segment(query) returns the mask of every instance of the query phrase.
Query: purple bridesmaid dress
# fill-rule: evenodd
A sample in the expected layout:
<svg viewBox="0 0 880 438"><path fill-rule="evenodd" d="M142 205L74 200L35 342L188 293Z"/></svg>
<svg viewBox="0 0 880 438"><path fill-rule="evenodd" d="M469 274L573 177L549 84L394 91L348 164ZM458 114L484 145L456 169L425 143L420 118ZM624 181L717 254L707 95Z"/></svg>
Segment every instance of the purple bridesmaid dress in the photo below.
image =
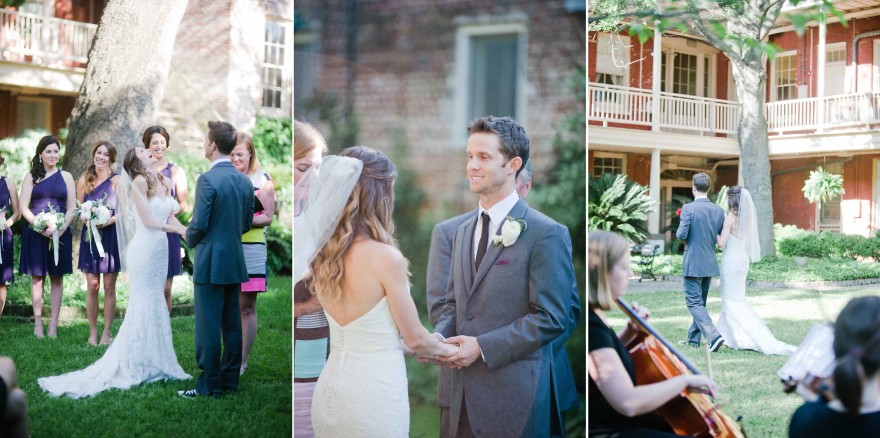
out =
<svg viewBox="0 0 880 438"><path fill-rule="evenodd" d="M97 228L101 234L102 244L105 254L102 259L93 241L90 243L86 241L86 226L82 228L78 267L81 271L95 274L120 272L121 265L115 224L102 228ZM114 212L116 207L116 198L111 179L118 174L114 173L109 178L97 186L89 193L85 195L84 201L104 200L104 204Z"/></svg>
<svg viewBox="0 0 880 438"><path fill-rule="evenodd" d="M2 240L2 248L0 266L0 283L4 284L13 281L14 247L12 233L12 229L6 228L0 235L0 240ZM11 198L8 189L5 177L0 176L0 207L6 207L6 217L12 214Z"/></svg>
<svg viewBox="0 0 880 438"><path fill-rule="evenodd" d="M69 274L73 272L72 257L72 232L69 226L60 239L59 258L57 266L54 261L53 250L49 249L50 239L34 231L27 222L23 228L19 270L21 274L36 276L55 276ZM29 208L34 215L47 210L51 204L57 213L65 213L68 192L60 170L34 185L32 192Z"/></svg>
<svg viewBox="0 0 880 438"><path fill-rule="evenodd" d="M168 266L167 279L181 274L182 268L182 262L180 254L181 248L180 235L176 233L167 233L169 259ZM159 172L162 175L172 180L171 196L176 200L177 196L176 187L173 182L171 171L173 164L169 162L166 167Z"/></svg>

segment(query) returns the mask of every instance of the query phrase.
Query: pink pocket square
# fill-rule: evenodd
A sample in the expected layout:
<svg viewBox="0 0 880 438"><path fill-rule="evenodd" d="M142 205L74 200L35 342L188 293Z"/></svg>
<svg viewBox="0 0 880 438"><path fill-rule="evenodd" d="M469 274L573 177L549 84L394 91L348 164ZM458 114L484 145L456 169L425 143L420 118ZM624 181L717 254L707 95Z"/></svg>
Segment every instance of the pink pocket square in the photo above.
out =
<svg viewBox="0 0 880 438"><path fill-rule="evenodd" d="M505 265L509 263L509 260L507 259L500 259L494 264L497 265Z"/></svg>

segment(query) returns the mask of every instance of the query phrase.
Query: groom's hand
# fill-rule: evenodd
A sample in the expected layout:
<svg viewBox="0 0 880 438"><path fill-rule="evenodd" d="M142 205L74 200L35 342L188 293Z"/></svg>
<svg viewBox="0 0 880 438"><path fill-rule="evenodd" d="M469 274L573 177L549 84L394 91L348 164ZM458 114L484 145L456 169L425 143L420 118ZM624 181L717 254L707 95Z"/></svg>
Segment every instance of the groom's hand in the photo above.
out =
<svg viewBox="0 0 880 438"><path fill-rule="evenodd" d="M461 368L469 366L477 360L481 358L481 349L476 337L466 336L455 336L446 339L444 342L452 344L458 344L460 348L458 353L452 357L441 359L445 362L450 363L453 368Z"/></svg>

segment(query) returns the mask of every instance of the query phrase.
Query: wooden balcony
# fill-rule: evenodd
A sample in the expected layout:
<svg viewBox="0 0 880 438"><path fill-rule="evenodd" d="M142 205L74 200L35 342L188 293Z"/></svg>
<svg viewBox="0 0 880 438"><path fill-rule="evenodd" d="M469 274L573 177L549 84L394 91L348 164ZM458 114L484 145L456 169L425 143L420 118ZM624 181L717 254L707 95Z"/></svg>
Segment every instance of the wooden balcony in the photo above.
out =
<svg viewBox="0 0 880 438"><path fill-rule="evenodd" d="M45 66L56 68L82 70L88 59L88 53L98 25L19 12L14 10L0 9L0 61L6 61Z"/></svg>
<svg viewBox="0 0 880 438"><path fill-rule="evenodd" d="M594 83L589 83L589 99L588 120L602 122L603 126L616 125L639 125L665 132L690 133L701 135L736 134L738 125L740 104L737 102L663 92L660 93L659 112L654 115L653 98L651 90Z"/></svg>
<svg viewBox="0 0 880 438"><path fill-rule="evenodd" d="M833 130L866 128L874 124L880 124L880 93L857 93L853 94L837 95L824 97L820 103L819 98L810 98L771 102L766 104L766 112L769 135L783 135L787 133L809 133ZM823 108L819 109L821 103Z"/></svg>

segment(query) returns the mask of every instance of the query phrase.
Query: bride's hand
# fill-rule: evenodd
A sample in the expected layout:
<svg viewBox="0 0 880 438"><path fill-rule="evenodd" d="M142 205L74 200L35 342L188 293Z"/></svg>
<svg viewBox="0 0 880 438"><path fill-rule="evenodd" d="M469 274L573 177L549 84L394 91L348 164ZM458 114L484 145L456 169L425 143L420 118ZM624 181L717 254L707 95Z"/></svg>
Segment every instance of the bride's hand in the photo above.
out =
<svg viewBox="0 0 880 438"><path fill-rule="evenodd" d="M460 350L461 346L458 344L441 342L438 347L436 357L444 358L448 358L457 355Z"/></svg>

